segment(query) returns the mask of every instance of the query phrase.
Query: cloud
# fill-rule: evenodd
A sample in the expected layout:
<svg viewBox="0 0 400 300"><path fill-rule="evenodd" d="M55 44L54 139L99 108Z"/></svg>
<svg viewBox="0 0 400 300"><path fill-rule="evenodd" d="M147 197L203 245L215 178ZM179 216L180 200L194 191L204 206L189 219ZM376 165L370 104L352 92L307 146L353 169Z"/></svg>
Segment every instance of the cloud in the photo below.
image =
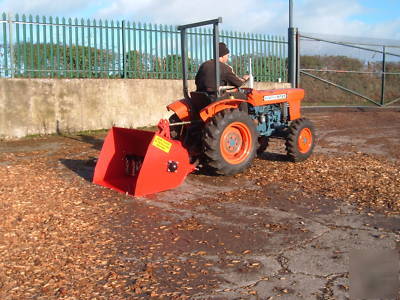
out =
<svg viewBox="0 0 400 300"><path fill-rule="evenodd" d="M370 11L372 9L362 6L355 0L350 1L346 0L325 1L323 6L320 0L307 0L296 10L296 23L300 31L310 33L316 33L334 35L342 35L360 37L387 38L400 38L400 19L376 24L367 24L357 19L358 16Z"/></svg>
<svg viewBox="0 0 400 300"><path fill-rule="evenodd" d="M125 20L140 22L147 22L177 25L215 18L221 16L223 17L222 29L243 32L286 35L288 24L288 0L203 0L199 1L189 0L82 0L57 1L53 0L0 0L1 10L7 12L73 17L90 17ZM295 5L295 24L301 32L357 36L363 36L381 38L400 39L400 18L374 24L368 24L360 20L358 16L367 15L373 13L372 9L362 5L363 1L357 0L296 0Z"/></svg>
<svg viewBox="0 0 400 300"><path fill-rule="evenodd" d="M295 17L296 24L301 31L335 34L336 32L340 34L356 29L360 27L360 22L350 20L350 17L363 11L362 8L354 1L339 0L327 2L327 1L321 6L321 1L315 0L307 0L296 10Z"/></svg>
<svg viewBox="0 0 400 300"><path fill-rule="evenodd" d="M369 26L372 28L368 28L368 32L365 34L368 34L373 37L382 37L390 39L395 39L400 40L400 17L395 20L389 21L382 23L377 24L373 26Z"/></svg>
<svg viewBox="0 0 400 300"><path fill-rule="evenodd" d="M129 20L141 20L164 24L173 24L177 25L215 18L221 16L223 17L223 29L245 32L274 33L280 27L279 23L285 22L280 15L285 12L285 6L287 6L287 1L282 0L276 1L254 0L233 0L229 1L213 0L192 1L184 0L169 0L168 2L161 0L146 0L140 1L116 0L110 6L106 7L99 11L99 17L109 17L122 16Z"/></svg>
<svg viewBox="0 0 400 300"><path fill-rule="evenodd" d="M229 1L213 0L192 1L188 0L143 0L139 1L121 0L114 0L97 12L98 17L117 18L123 18L133 21L141 21L165 24L172 24L177 25L215 18L219 16L223 17L222 29L246 32L286 35L288 24L288 0L233 0ZM359 15L371 13L371 9L361 5L361 0L300 0L295 2L295 24L303 32L358 36L365 36L385 38L399 38L400 32L400 19L377 24L367 24L357 19Z"/></svg>
<svg viewBox="0 0 400 300"><path fill-rule="evenodd" d="M0 2L2 11L8 13L17 14L28 14L49 15L70 16L79 17L79 12L88 8L97 2L94 0L70 0L61 2L53 0L17 0L19 1L11 0L4 0Z"/></svg>

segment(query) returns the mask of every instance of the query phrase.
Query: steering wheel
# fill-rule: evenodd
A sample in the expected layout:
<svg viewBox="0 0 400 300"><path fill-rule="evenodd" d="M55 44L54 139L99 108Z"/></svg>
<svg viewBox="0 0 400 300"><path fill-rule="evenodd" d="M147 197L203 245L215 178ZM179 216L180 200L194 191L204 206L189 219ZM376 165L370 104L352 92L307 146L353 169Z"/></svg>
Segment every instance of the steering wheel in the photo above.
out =
<svg viewBox="0 0 400 300"><path fill-rule="evenodd" d="M239 87L228 85L230 86L220 86L219 89L221 93L223 93L227 91L231 91L237 89L239 91L242 89ZM242 84L242 86L247 84L249 82L250 78L249 76L249 78L245 80Z"/></svg>
<svg viewBox="0 0 400 300"><path fill-rule="evenodd" d="M231 91L239 88L235 86L220 86L219 89L220 93L225 93L223 92Z"/></svg>
<svg viewBox="0 0 400 300"><path fill-rule="evenodd" d="M242 86L247 85L250 81L250 76L243 82Z"/></svg>

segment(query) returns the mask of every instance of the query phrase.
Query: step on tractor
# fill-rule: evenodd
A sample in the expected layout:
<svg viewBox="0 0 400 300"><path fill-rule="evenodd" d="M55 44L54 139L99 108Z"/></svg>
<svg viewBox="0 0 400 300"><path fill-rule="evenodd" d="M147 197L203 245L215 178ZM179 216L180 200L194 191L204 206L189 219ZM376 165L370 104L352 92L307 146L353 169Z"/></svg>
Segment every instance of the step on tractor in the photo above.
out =
<svg viewBox="0 0 400 300"><path fill-rule="evenodd" d="M271 138L285 139L288 159L294 162L299 162L308 158L313 151L315 143L314 127L311 121L300 116L301 102L304 97L304 90L296 88L257 90L252 87L252 78L250 70L249 87L241 88L220 85L219 55L218 50L219 39L218 26L222 18L177 27L181 34L183 86L184 98L170 104L166 108L173 113L169 119L158 122L158 131L154 132L142 130L113 127L109 132L104 142L94 173L93 182L133 196L141 196L171 189L181 185L188 174L199 168L211 174L232 175L242 172L251 165L256 155L261 155L266 149ZM187 29L207 25L213 25L213 45L215 65L215 82L216 98L201 92L188 92L188 86L186 64Z"/></svg>

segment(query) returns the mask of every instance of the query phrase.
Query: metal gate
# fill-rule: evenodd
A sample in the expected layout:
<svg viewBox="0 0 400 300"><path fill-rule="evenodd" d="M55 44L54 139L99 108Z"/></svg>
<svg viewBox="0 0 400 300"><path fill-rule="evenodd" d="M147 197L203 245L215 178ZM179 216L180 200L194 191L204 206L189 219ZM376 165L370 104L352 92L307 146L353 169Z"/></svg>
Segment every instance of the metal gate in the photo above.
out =
<svg viewBox="0 0 400 300"><path fill-rule="evenodd" d="M355 38L332 36L321 36L298 33L297 38L297 85L302 87L311 92L306 99L306 104L329 106L359 106L370 105L384 107L400 104L400 41L374 40L363 38ZM326 92L327 88L331 92Z"/></svg>

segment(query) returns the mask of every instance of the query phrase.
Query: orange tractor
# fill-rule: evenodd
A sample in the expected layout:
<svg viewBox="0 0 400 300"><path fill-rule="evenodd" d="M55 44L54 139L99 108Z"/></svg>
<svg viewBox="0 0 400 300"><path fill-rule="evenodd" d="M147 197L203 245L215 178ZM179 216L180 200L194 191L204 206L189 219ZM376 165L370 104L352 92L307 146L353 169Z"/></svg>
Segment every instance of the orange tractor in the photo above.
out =
<svg viewBox="0 0 400 300"><path fill-rule="evenodd" d="M113 127L106 138L96 166L93 182L135 196L140 196L174 188L180 185L189 174L199 166L214 174L231 175L241 172L250 166L256 155L265 151L270 138L286 139L286 148L289 159L295 162L307 159L313 151L315 140L313 124L307 119L301 117L300 104L304 97L304 90L295 88L268 90L256 90L252 88L239 88L220 86L219 78L218 45L218 25L222 20L218 19L177 27L181 32L183 81L184 98L167 106L168 110L175 112L168 120L159 121L157 132ZM186 62L186 29L210 24L214 26L214 56L215 62L217 99L211 99L207 94L196 92L188 93Z"/></svg>

